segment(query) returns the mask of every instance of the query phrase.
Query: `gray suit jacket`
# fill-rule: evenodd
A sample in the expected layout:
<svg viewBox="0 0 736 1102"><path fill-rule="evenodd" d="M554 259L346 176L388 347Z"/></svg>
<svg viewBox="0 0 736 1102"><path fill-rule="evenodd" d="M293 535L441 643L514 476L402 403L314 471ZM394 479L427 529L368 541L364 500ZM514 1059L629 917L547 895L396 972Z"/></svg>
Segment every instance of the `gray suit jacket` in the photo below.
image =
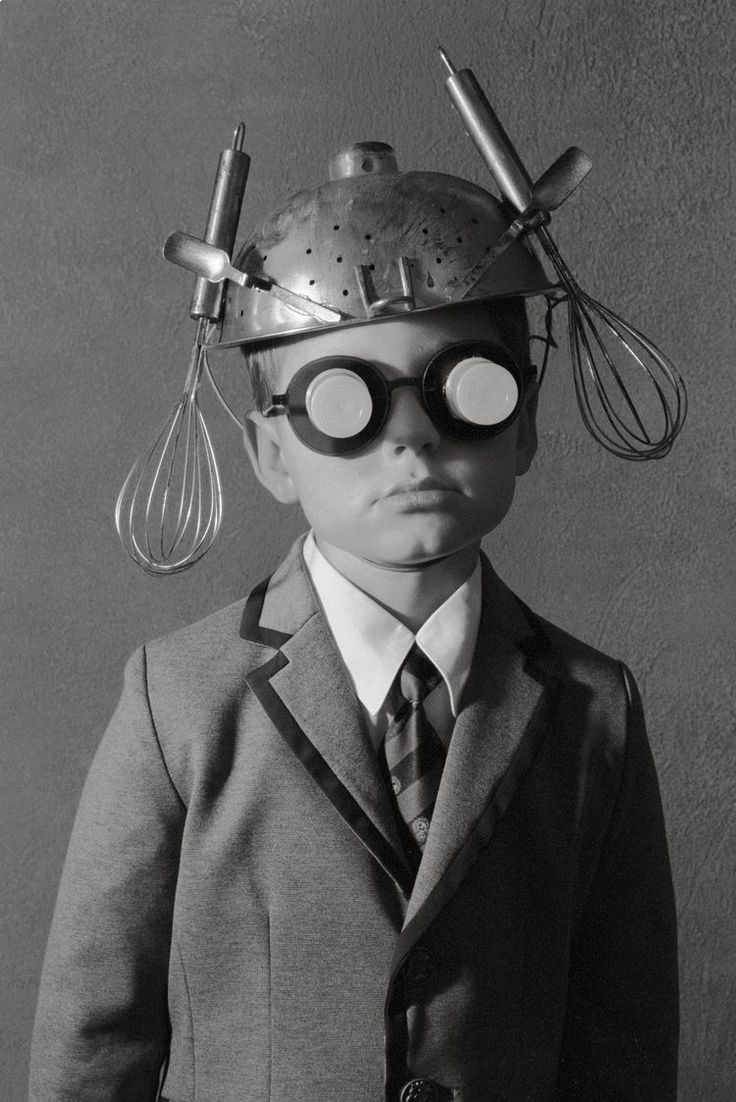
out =
<svg viewBox="0 0 736 1102"><path fill-rule="evenodd" d="M138 651L127 665L124 694L89 773L70 844L43 972L32 1054L31 1102L152 1102L162 1090L174 1102L396 1102L408 1081L419 1080L403 1097L461 1102L674 1100L677 1010L674 903L659 796L636 689L627 669L537 618L506 589L484 560L482 617L473 667L455 726L426 849L415 881L404 853L390 795L362 724L359 708L312 589L297 544L278 573L238 604Z"/></svg>

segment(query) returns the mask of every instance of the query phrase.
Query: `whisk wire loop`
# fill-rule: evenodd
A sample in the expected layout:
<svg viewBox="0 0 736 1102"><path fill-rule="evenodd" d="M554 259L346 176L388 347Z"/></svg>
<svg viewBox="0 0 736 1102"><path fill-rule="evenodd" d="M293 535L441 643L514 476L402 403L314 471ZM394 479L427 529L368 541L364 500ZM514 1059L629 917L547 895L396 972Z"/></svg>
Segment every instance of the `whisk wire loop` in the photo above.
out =
<svg viewBox="0 0 736 1102"><path fill-rule="evenodd" d="M567 324L576 399L582 419L588 431L607 450L618 457L633 460L661 458L669 452L684 423L687 406L686 392L682 380L670 360L639 330L585 292L570 271L547 228L541 226L536 232L537 239L555 270L566 297L568 315ZM637 375L639 387L635 398L628 377ZM642 401L637 400L643 382L646 388ZM554 304L547 310L550 317ZM614 353L620 353L621 363Z"/></svg>
<svg viewBox="0 0 736 1102"><path fill-rule="evenodd" d="M198 392L205 364L205 348L209 334L208 324L203 320L199 325L182 396L150 446L134 463L118 496L115 512L115 524L123 546L134 561L152 575L170 575L183 571L198 561L209 549L219 533L223 510L221 478L207 425L198 403Z"/></svg>

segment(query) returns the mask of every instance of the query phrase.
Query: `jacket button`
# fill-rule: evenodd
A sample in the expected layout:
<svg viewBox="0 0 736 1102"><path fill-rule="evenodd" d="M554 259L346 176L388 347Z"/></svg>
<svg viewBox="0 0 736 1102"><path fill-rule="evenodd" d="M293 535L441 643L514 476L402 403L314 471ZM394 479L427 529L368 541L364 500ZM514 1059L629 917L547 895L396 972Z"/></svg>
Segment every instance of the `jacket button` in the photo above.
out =
<svg viewBox="0 0 736 1102"><path fill-rule="evenodd" d="M416 1078L405 1084L401 1091L400 1098L400 1102L436 1102L438 1095L435 1084L429 1080L421 1078Z"/></svg>
<svg viewBox="0 0 736 1102"><path fill-rule="evenodd" d="M420 986L426 983L430 979L432 971L432 956L428 949L421 947L417 947L410 953L405 962L403 971L405 981L412 986Z"/></svg>

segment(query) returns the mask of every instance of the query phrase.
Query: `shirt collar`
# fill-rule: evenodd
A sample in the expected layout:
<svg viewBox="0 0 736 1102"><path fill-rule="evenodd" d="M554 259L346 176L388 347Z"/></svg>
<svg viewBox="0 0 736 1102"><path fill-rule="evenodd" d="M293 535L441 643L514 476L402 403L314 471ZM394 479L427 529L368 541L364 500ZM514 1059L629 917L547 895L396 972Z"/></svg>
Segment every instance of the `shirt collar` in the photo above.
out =
<svg viewBox="0 0 736 1102"><path fill-rule="evenodd" d="M461 694L468 676L476 642L481 607L481 570L479 561L471 575L424 623L415 636L409 629L336 570L322 555L311 532L304 543L303 557L328 624L361 703L372 716L380 710L402 663L415 641L438 669L447 687L453 716L457 715Z"/></svg>

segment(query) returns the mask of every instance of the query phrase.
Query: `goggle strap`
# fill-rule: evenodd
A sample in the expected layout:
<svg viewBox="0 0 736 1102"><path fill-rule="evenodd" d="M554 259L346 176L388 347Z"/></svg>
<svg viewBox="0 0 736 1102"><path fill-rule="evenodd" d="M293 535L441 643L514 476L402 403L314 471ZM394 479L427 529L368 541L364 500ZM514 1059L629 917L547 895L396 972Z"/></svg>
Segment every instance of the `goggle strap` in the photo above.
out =
<svg viewBox="0 0 736 1102"><path fill-rule="evenodd" d="M545 345L542 362L537 379L538 386L541 387L546 371L552 348L556 349L558 346L553 334L554 317L553 314L554 308L566 299L556 299L549 296L546 299L545 322L545 331L544 335L532 335L530 339L543 341Z"/></svg>
<svg viewBox="0 0 736 1102"><path fill-rule="evenodd" d="M286 413L288 408L287 397L284 393L283 395L272 395L269 403L263 406L260 411L263 417L271 417Z"/></svg>

